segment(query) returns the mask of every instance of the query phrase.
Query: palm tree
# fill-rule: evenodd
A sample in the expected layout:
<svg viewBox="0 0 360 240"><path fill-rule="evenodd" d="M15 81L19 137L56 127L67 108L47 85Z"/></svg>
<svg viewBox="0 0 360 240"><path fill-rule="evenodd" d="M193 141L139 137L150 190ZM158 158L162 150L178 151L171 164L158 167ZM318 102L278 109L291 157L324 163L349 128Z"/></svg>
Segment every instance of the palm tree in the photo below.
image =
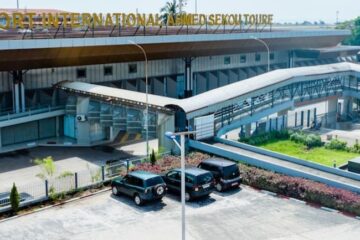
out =
<svg viewBox="0 0 360 240"><path fill-rule="evenodd" d="M171 0L173 1L168 1L165 5L165 6L160 9L161 17L163 25L168 23L168 16L172 16L175 22L176 22L176 15L179 14L184 13L183 8L186 4L186 0L179 0L179 2L176 0Z"/></svg>

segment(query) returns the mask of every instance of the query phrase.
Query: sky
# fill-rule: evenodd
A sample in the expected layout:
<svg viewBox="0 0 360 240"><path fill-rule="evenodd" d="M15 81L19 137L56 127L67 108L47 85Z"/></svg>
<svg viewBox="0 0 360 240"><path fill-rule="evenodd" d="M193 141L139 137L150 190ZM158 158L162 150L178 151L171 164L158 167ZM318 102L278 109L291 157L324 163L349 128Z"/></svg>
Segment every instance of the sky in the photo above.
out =
<svg viewBox="0 0 360 240"><path fill-rule="evenodd" d="M265 13L274 14L274 22L290 22L317 21L322 20L329 23L336 23L337 11L339 12L338 16L340 21L352 19L360 15L360 5L359 0L189 0L185 11L195 13L195 1L197 1L198 13L210 14L211 13ZM53 8L67 11L97 13L131 12L152 13L158 13L160 8L165 4L167 0L19 0L20 4L20 8ZM16 8L16 0L0 0L0 8Z"/></svg>

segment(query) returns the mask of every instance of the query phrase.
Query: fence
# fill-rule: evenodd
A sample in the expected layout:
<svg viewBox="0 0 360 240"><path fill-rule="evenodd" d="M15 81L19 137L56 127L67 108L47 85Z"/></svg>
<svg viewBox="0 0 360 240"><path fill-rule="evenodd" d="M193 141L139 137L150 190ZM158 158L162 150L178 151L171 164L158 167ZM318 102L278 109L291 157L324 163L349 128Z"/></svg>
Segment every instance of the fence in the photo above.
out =
<svg viewBox="0 0 360 240"><path fill-rule="evenodd" d="M119 160L111 162L105 166L88 166L87 170L71 173L66 173L65 175L51 178L43 181L39 179L31 183L23 185L16 185L20 196L20 205L21 207L30 205L39 202L47 200L53 195L72 192L72 191L84 189L101 184L110 180L115 177L128 172L131 165L135 165L142 162L143 158L133 158L131 159ZM5 212L11 209L10 204L10 194L12 185L1 189L0 190L0 213Z"/></svg>

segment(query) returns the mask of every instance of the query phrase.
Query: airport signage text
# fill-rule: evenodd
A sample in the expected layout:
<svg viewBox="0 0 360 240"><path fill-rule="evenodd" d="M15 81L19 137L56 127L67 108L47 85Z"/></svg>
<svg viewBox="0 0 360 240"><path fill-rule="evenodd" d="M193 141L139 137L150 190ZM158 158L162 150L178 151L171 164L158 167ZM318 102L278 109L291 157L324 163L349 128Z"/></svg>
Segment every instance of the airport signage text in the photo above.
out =
<svg viewBox="0 0 360 240"><path fill-rule="evenodd" d="M147 27L154 26L174 26L215 25L225 25L229 26L244 25L270 25L273 21L273 14L267 14L195 14L187 13L175 15L170 14L166 15L154 14L124 13L109 13L105 14L99 13L76 13L64 12L54 13L16 12L12 13L0 12L0 28L5 29L17 28L23 29L27 28L31 29L35 27L46 28L57 27L61 26L65 28L98 27L112 27L116 26L127 27L143 26Z"/></svg>

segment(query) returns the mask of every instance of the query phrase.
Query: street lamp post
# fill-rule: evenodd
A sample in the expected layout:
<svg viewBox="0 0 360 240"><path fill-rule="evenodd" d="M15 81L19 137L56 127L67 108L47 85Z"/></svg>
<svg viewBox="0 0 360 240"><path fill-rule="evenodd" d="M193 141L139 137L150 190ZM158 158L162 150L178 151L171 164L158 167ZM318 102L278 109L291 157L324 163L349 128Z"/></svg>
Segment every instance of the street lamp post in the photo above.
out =
<svg viewBox="0 0 360 240"><path fill-rule="evenodd" d="M261 39L257 38L258 37L251 36L251 38L261 43L266 47L268 54L268 62L267 71L270 72L270 49L267 43Z"/></svg>
<svg viewBox="0 0 360 240"><path fill-rule="evenodd" d="M185 136L195 134L195 132L181 132L177 133L167 132L166 131L165 136L174 141L175 145L180 149L181 153L181 192L182 216L182 240L185 240ZM180 145L176 140L176 136L180 136Z"/></svg>
<svg viewBox="0 0 360 240"><path fill-rule="evenodd" d="M19 11L19 0L17 0L17 8Z"/></svg>
<svg viewBox="0 0 360 240"><path fill-rule="evenodd" d="M145 83L146 101L145 120L146 141L146 157L148 160L149 154L149 145L148 126L149 125L148 118L148 60L147 55L145 50L142 46L138 44L133 41L129 40L128 42L132 44L140 49L144 55L145 61Z"/></svg>

